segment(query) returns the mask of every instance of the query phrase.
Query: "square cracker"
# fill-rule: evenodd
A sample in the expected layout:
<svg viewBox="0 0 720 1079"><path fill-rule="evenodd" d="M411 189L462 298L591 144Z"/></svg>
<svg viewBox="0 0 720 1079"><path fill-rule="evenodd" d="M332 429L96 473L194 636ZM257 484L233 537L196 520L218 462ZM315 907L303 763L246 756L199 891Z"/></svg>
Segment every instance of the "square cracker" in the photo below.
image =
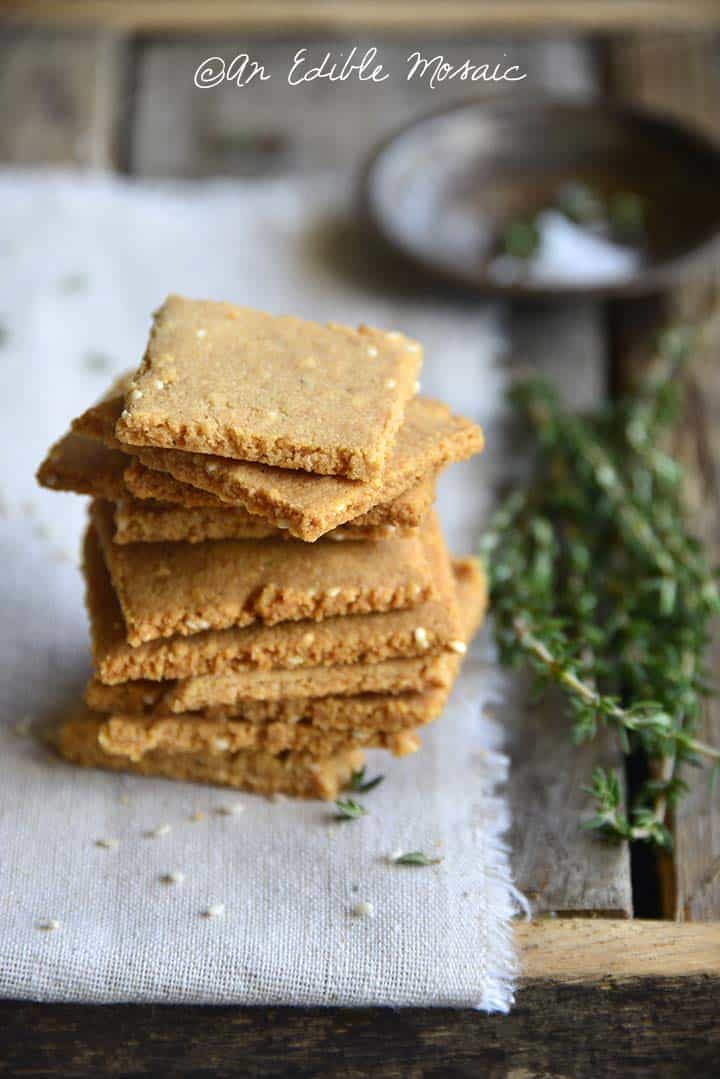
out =
<svg viewBox="0 0 720 1079"><path fill-rule="evenodd" d="M97 436L71 431L53 445L37 472L38 484L51 489L86 494L116 503L115 516L115 543L175 541L199 542L205 539L237 538L290 537L288 532L238 506L230 506L213 495L178 481L168 474L149 469L119 450L111 449ZM434 477L429 477L392 502L380 505L358 519L328 534L329 539L377 539L410 533L426 516L434 497ZM142 497L129 498L137 488Z"/></svg>
<svg viewBox="0 0 720 1079"><path fill-rule="evenodd" d="M115 395L108 395L72 422L72 431L103 439L108 447L137 454L144 466L204 496L211 495L230 505L243 506L251 512L287 529L298 538L311 542L350 519L362 524L405 523L378 519L381 508L435 475L446 464L467 459L483 449L482 429L463 416L454 415L444 403L424 398L414 398L409 404L391 457L381 478L375 483L354 482L338 477L313 476L250 462L231 461L223 458L161 449L146 449L120 444L114 434L115 424L123 405L115 385ZM142 494L133 475L132 489L138 496Z"/></svg>
<svg viewBox="0 0 720 1079"><path fill-rule="evenodd" d="M90 511L126 624L128 643L135 646L159 637L186 635L261 621L269 625L289 620L322 619L334 616L414 607L430 597L433 583L421 536L383 540L371 544L354 542L321 544L313 547L279 540L217 540L199 544L171 543L120 545L113 543L112 505L95 501ZM439 527L432 515L423 532L428 536Z"/></svg>
<svg viewBox="0 0 720 1079"><path fill-rule="evenodd" d="M428 537L424 547L434 586L434 598L411 610L326 619L320 622L287 622L271 627L259 623L245 627L200 632L188 637L161 638L133 647L128 644L122 612L105 564L97 533L91 525L86 534L84 546L84 570L86 581L86 602L89 611L93 657L98 679L109 685L143 679L158 681L224 672L228 669L289 669L303 664L313 666L376 662L401 657L428 656L449 648L461 636L448 555L441 533Z"/></svg>
<svg viewBox="0 0 720 1079"><path fill-rule="evenodd" d="M391 448L408 400L413 396L421 362L421 347L400 333L387 333L365 327L326 326L289 316L276 317L242 306L170 296L156 313L145 357L129 388L115 434L121 441L142 446L168 447L317 473L366 480L378 475Z"/></svg>
<svg viewBox="0 0 720 1079"><path fill-rule="evenodd" d="M152 500L177 504L187 508L211 508L239 511L244 508L222 500L218 496L174 479L170 474L147 467L135 459L124 472L124 480L127 490L138 500ZM435 473L425 477L406 491L388 502L380 503L367 512L347 522L350 526L357 527L392 526L410 528L421 524L434 501L435 493ZM252 514L256 523L264 521L269 527L272 523L260 515Z"/></svg>
<svg viewBox="0 0 720 1079"><path fill-rule="evenodd" d="M431 689L448 689L454 679L458 661L484 614L487 601L486 577L472 559L463 559L452 563L463 636L453 643L453 651L433 655L336 666L297 667L283 670L246 669L231 670L169 682L133 681L110 686L93 679L87 687L85 699L91 710L128 715L166 715L173 713L194 712L210 717L221 714L226 718L237 717L257 722L264 719L290 721L314 716L316 703L323 698L329 702L340 698L359 697L379 705L389 696L419 695Z"/></svg>
<svg viewBox="0 0 720 1079"><path fill-rule="evenodd" d="M285 530L280 530L262 518L248 513L244 508L231 506L199 507L191 509L176 505L165 505L144 500L122 498L114 504L114 542L120 544L170 542L200 543L207 540L275 538L286 539L293 543L299 542ZM402 538L417 534L417 528L405 528L397 525L355 526L350 522L325 535L319 542L354 540L367 542L391 538Z"/></svg>
<svg viewBox="0 0 720 1079"><path fill-rule="evenodd" d="M187 753L150 752L138 761L106 752L100 744L99 737L107 718L84 712L62 725L56 737L56 747L61 756L77 765L225 786L267 795L279 793L300 797L333 799L363 763L363 752L355 747L349 747L334 756L321 758L305 753L271 754L266 751L248 750L230 754L212 756Z"/></svg>
<svg viewBox="0 0 720 1079"><path fill-rule="evenodd" d="M127 493L123 478L128 462L127 454L109 448L95 437L69 432L53 445L37 471L36 478L41 486L61 491L68 491L114 501Z"/></svg>
<svg viewBox="0 0 720 1079"><path fill-rule="evenodd" d="M378 483L357 483L339 477L317 476L250 463L162 449L139 449L140 461L147 466L168 473L181 482L209 491L227 503L239 505L287 529L298 538L311 542L332 529L369 511L380 503L389 502L448 463L465 459L482 450L483 438L480 428L462 416L455 415L441 402L416 397L409 405L391 457Z"/></svg>

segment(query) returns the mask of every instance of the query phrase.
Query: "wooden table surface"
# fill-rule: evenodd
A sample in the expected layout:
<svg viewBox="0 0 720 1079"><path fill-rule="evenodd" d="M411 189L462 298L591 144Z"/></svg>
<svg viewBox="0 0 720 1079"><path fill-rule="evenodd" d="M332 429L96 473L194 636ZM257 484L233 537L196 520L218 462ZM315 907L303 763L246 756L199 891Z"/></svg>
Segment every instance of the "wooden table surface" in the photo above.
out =
<svg viewBox="0 0 720 1079"><path fill-rule="evenodd" d="M512 766L508 792L513 814L511 841L517 886L531 899L536 921L516 926L525 969L516 1007L509 1017L431 1009L414 1011L44 1005L0 1002L0 1075L183 1075L476 1076L710 1075L720 1064L720 799L713 800L704 775L690 774L691 791L674 820L675 850L671 859L598 843L577 827L585 801L580 789L598 754L608 763L623 766L611 740L572 748L562 712L553 700L534 705L519 679L505 715ZM429 106L476 95L479 91L387 84L382 110L369 109L353 84L313 87L312 96L292 91L278 78L243 98L248 111L237 108L237 89L226 85L207 95L194 90L190 73L206 55L256 51L268 70L283 68L300 45L328 48L379 43L377 27L359 26L319 37L314 25L290 38L226 32L221 36L142 35L143 26L127 18L96 28L7 23L0 38L0 93L6 112L0 135L0 162L18 165L60 164L150 177L228 175L355 167L379 137ZM532 36L509 36L493 24L492 36L440 36L432 27L411 31L396 24L381 44L386 65L402 64L411 46L442 51L449 60L508 53L546 91L585 95L599 92L668 110L720 135L720 45L712 30L624 33L618 36L535 28ZM651 331L669 312L701 310L713 282L701 282L664 297L605 306L592 301L508 307L504 320L511 342L510 373L532 367L558 379L568 401L579 409L630 384L642 368ZM686 463L698 529L720 559L720 371L713 348L688 375L688 407L677 433L677 449ZM500 460L504 449L517 475L516 433L501 424L487 438ZM709 702L703 718L705 740L720 744L720 703ZM720 633L711 644L713 660L720 662Z"/></svg>

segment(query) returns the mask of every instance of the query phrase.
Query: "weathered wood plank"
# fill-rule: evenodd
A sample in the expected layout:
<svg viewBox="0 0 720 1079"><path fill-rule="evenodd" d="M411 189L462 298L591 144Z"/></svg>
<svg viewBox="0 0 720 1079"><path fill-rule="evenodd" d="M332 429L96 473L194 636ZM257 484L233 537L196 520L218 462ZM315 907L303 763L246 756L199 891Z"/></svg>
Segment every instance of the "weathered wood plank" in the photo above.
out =
<svg viewBox="0 0 720 1079"><path fill-rule="evenodd" d="M60 164L106 169L113 165L120 105L123 53L122 39L105 31L76 34L6 29L0 38L0 97L3 102L4 119L0 131L0 161L17 165Z"/></svg>
<svg viewBox="0 0 720 1079"><path fill-rule="evenodd" d="M531 901L535 914L544 911L629 916L632 912L632 893L628 847L603 843L579 826L591 809L582 785L589 783L594 765L614 768L624 782L622 754L608 732L601 732L593 743L578 747L572 744L567 713L560 697L553 694L534 704L526 683L514 677L506 715L511 765L509 787L513 824L510 839L516 883ZM572 304L516 311L511 323L513 375L530 372L552 378L569 406L579 409L592 407L606 396L606 346L602 313L595 304ZM512 426L504 431L500 445L487 440L500 460L514 462L512 480L527 472L528 461L523 449L522 433Z"/></svg>
<svg viewBox="0 0 720 1079"><path fill-rule="evenodd" d="M300 0L173 0L101 0L89 5L86 0L5 0L21 17L75 24L102 24L133 31L156 32L231 31L238 29L289 32L337 31L344 28L369 27L388 31L420 28L445 33L449 30L484 30L495 28L517 31L551 27L588 31L650 26L706 26L719 21L715 0L637 0L555 0L485 0L481 5L471 0L446 0L441 5L433 0L385 0L384 4L368 0L317 0L309 4Z"/></svg>
<svg viewBox="0 0 720 1079"><path fill-rule="evenodd" d="M569 984L613 979L622 980L643 977L676 977L706 974L720 977L720 925L678 925L659 920L655 921L575 918L544 919L516 925L515 936L522 958L524 984L537 980L551 980Z"/></svg>
<svg viewBox="0 0 720 1079"><path fill-rule="evenodd" d="M615 42L610 51L610 77L613 90L624 99L672 112L720 137L720 50L717 37L709 35L653 36ZM686 467L686 491L695 531L705 542L713 562L720 563L720 372L717 361L720 339L719 331L686 377L686 408L675 436L675 449ZM698 920L720 919L720 795L709 787L707 773L688 768L684 776L690 785L690 794L682 800L675 815L675 913L679 919ZM706 282L690 283L649 312L646 304L641 312L631 306L618 314L618 374L626 386L638 378L648 360L650 321L670 317L701 317L715 299L720 271L709 269ZM720 699L706 701L699 730L700 739L720 747ZM716 625L710 641L708 663L714 683L720 666L720 627ZM644 340L640 340L637 330L638 321L645 322Z"/></svg>

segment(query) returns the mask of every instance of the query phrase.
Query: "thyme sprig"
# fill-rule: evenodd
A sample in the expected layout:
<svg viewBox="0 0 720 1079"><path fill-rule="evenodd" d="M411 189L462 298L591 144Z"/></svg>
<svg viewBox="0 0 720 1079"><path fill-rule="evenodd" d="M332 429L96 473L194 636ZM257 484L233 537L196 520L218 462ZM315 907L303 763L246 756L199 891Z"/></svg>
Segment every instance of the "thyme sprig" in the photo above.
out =
<svg viewBox="0 0 720 1079"><path fill-rule="evenodd" d="M619 776L598 767L587 790L595 802L595 813L584 825L609 837L672 845L666 817L686 788L680 774L682 767L706 759L720 765L720 750L697 739L695 732L703 696L709 693L703 659L710 622L720 608L717 579L696 539L688 531L681 496L682 468L659 444L677 412L678 373L698 346L698 331L692 326L676 326L661 336L655 362L638 393L586 417L565 412L551 386L536 379L515 385L510 400L538 440L537 471L527 489L514 491L496 512L480 545L490 581L495 631L501 659L506 663L528 662L538 684L557 684L566 693L575 742L591 740L602 725L613 730L625 755L639 747L650 759L652 779L643 785L625 814Z"/></svg>

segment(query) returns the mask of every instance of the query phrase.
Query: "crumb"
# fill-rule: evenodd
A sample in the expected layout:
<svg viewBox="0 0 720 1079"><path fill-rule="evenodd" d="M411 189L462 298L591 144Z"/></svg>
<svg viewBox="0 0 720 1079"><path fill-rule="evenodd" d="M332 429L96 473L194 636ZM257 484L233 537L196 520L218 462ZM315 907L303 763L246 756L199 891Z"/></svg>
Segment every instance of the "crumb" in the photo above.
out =
<svg viewBox="0 0 720 1079"><path fill-rule="evenodd" d="M156 838L168 834L171 830L171 826L168 824L163 824L150 831L145 832L144 834L146 838Z"/></svg>
<svg viewBox="0 0 720 1079"><path fill-rule="evenodd" d="M185 874L180 871L174 871L164 874L160 878L160 882L166 885L172 885L181 884L185 878Z"/></svg>
<svg viewBox="0 0 720 1079"><path fill-rule="evenodd" d="M374 907L372 903L367 901L358 902L353 909L353 914L357 917L374 917Z"/></svg>

